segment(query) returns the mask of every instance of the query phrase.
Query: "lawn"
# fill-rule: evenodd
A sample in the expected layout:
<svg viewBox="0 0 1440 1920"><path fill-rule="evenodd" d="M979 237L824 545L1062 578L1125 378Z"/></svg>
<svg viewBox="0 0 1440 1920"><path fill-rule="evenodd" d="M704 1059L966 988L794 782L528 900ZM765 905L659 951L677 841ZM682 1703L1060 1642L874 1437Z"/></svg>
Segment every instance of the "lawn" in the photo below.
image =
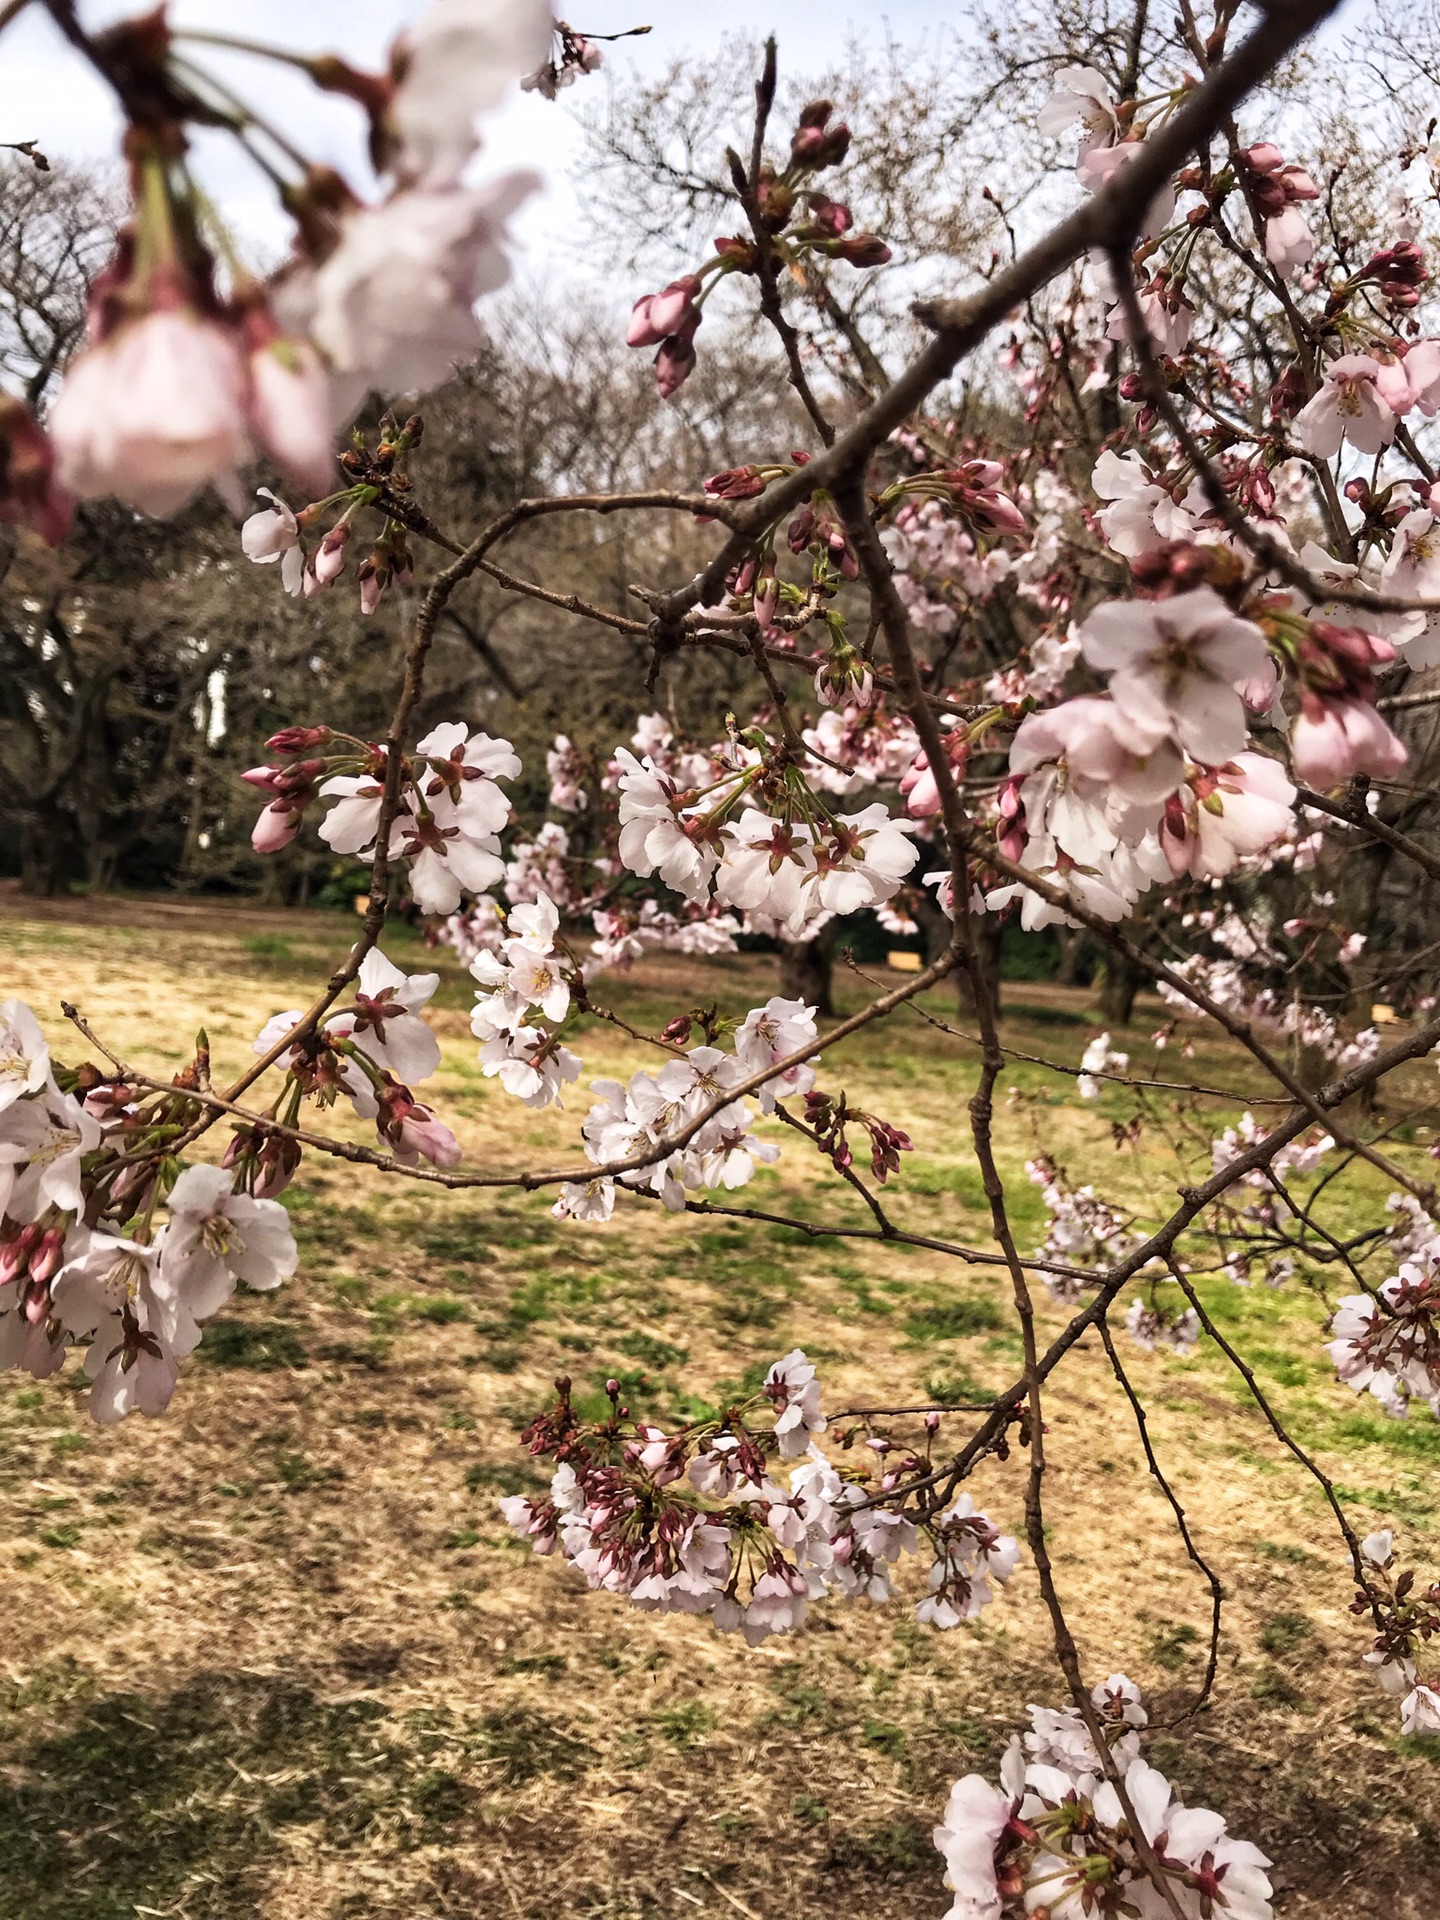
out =
<svg viewBox="0 0 1440 1920"><path fill-rule="evenodd" d="M831 1405L970 1397L1013 1380L1020 1351L1002 1274L940 1255L629 1205L605 1228L553 1221L545 1193L446 1193L311 1159L290 1196L302 1271L278 1296L238 1296L185 1371L167 1420L93 1429L69 1374L45 1385L0 1375L0 1561L8 1603L0 1718L0 1915L17 1920L496 1917L627 1920L788 1913L922 1920L949 1905L929 1836L954 1777L993 1764L1029 1700L1060 1701L1029 1564L976 1626L944 1637L916 1626L909 1608L816 1607L804 1634L751 1651L698 1622L636 1613L510 1538L495 1498L540 1484L516 1438L560 1370L592 1399L617 1375L632 1406L664 1418L721 1395L796 1343L819 1364ZM1150 1756L1274 1856L1281 1914L1433 1920L1440 1742L1401 1741L1394 1707L1367 1678L1342 1549L1317 1487L1285 1458L1223 1358L1205 1345L1190 1359L1132 1354L1155 1445L1228 1594L1217 1699L1199 1719L1155 1732ZM239 1067L266 1016L307 1000L353 930L341 918L140 902L35 910L7 895L0 924L0 988L35 1005L62 1058L84 1053L58 1012L65 996L134 1064L173 1071L204 1024L222 1077ZM1051 1549L1088 1672L1129 1671L1162 1723L1185 1711L1204 1668L1209 1601L1139 1460L1131 1416L1093 1339L1058 1377L1049 1401ZM1297 1433L1338 1482L1357 1527L1395 1520L1422 1563L1434 1565L1440 1423L1385 1424L1334 1383L1320 1347L1325 1305L1306 1289L1241 1291L1215 1280L1205 1297ZM829 1055L823 1077L913 1136L894 1206L901 1223L987 1248L987 1216L965 1129L975 1049L904 1015ZM1069 1078L1024 1062L1006 1071L996 1129L1023 1246L1039 1241L1042 1208L1020 1165L1036 1146L1132 1200L1185 1183L1180 1161L1116 1153L1109 1122L1131 1110L1119 1089L1087 1107ZM478 1075L463 970L448 964L434 1019L446 1056L432 1090L476 1166L573 1162L584 1093L567 1116L529 1114ZM751 957L644 965L603 992L630 1021L647 1025L703 998L738 1016L774 989L773 962ZM1095 1026L1084 993L1015 982L1003 1037L1012 1048L1074 1065ZM856 1196L786 1143L744 1198L780 1214L799 1202L834 1225L865 1223ZM1243 1056L1202 1036L1191 1068L1241 1098L1205 1103L1214 1130L1235 1119L1257 1079ZM976 1502L1019 1534L1025 1465L1018 1454L975 1475ZM583 1037L586 1078L633 1071L640 1047L598 1022ZM1147 1071L1159 1007L1143 1004L1124 1043ZM1367 1171L1352 1187L1357 1217L1379 1216L1387 1188ZM386 946L401 966L424 964L418 941L396 934ZM847 1010L872 989L843 978ZM1043 1336L1065 1317L1043 1302Z"/></svg>

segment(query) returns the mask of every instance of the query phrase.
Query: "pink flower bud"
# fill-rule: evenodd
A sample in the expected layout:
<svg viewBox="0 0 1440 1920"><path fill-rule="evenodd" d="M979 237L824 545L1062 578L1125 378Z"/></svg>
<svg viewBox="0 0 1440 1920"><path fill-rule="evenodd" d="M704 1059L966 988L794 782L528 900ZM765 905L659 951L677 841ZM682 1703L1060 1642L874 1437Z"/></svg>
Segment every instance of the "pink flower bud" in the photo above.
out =
<svg viewBox="0 0 1440 1920"><path fill-rule="evenodd" d="M704 490L713 497L740 500L754 497L764 491L766 482L754 465L721 471L704 480Z"/></svg>
<svg viewBox="0 0 1440 1920"><path fill-rule="evenodd" d="M275 802L262 809L252 831L252 846L257 853L266 854L280 850L291 842L298 834L301 822L301 813L292 809L288 802Z"/></svg>
<svg viewBox="0 0 1440 1920"><path fill-rule="evenodd" d="M853 224L853 216L849 207L820 193L809 195L809 225L817 232L827 237L838 238L848 232Z"/></svg>
<svg viewBox="0 0 1440 1920"><path fill-rule="evenodd" d="M310 342L278 337L249 354L249 420L254 437L291 481L315 498L332 489L335 461L331 429L332 406L329 375Z"/></svg>
<svg viewBox="0 0 1440 1920"><path fill-rule="evenodd" d="M874 268L888 263L892 257L891 249L875 235L860 234L836 241L830 250L835 256L858 268Z"/></svg>
<svg viewBox="0 0 1440 1920"><path fill-rule="evenodd" d="M30 1273L33 1282L42 1286L51 1279L62 1263L65 1234L60 1228L52 1227L43 1233L38 1248L30 1259Z"/></svg>
<svg viewBox="0 0 1440 1920"><path fill-rule="evenodd" d="M343 570L345 559L345 547L350 535L349 522L341 521L325 535L315 556L312 573L318 587L328 586Z"/></svg>
<svg viewBox="0 0 1440 1920"><path fill-rule="evenodd" d="M292 726L281 729L266 740L266 748L272 752L288 754L306 751L312 748L328 744L332 737L332 730L327 726L321 725L312 727Z"/></svg>
<svg viewBox="0 0 1440 1920"><path fill-rule="evenodd" d="M360 566L357 571L362 616L370 616L375 612L382 596L390 581L389 565L378 564L373 553Z"/></svg>
<svg viewBox="0 0 1440 1920"><path fill-rule="evenodd" d="M633 347L658 345L668 337L679 333L692 322L698 325L698 312L693 302L703 286L698 277L689 275L669 284L661 293L642 297L635 304L627 334L627 344Z"/></svg>
<svg viewBox="0 0 1440 1920"><path fill-rule="evenodd" d="M657 388L662 399L669 399L679 390L696 366L696 356L693 345L694 332L702 316L697 310L685 332L673 335L663 341L656 356L655 369Z"/></svg>
<svg viewBox="0 0 1440 1920"><path fill-rule="evenodd" d="M21 1273L27 1270L31 1254L40 1241L42 1229L37 1225L32 1223L21 1228L14 1238L0 1246L0 1285L8 1285Z"/></svg>

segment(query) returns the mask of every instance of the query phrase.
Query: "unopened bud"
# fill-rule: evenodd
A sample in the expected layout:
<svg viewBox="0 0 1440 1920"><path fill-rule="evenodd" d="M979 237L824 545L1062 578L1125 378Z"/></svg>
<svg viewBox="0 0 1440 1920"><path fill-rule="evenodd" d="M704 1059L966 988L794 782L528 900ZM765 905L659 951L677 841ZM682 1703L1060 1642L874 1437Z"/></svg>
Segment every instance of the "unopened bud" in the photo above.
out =
<svg viewBox="0 0 1440 1920"><path fill-rule="evenodd" d="M308 727L294 726L281 729L266 741L267 750L276 753L297 753L328 744L332 737L332 730L326 725Z"/></svg>
<svg viewBox="0 0 1440 1920"><path fill-rule="evenodd" d="M888 263L892 257L891 249L875 235L860 234L846 237L834 243L829 249L835 256L858 268L874 268Z"/></svg>

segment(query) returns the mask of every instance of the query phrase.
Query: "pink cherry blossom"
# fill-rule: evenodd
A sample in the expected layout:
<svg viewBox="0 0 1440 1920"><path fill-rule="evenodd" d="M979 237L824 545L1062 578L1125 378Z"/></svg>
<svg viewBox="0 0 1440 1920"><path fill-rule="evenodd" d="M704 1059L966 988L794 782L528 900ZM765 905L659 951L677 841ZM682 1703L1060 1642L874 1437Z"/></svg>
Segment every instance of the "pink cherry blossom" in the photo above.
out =
<svg viewBox="0 0 1440 1920"><path fill-rule="evenodd" d="M356 210L344 220L340 244L316 270L294 276L286 286L279 316L286 325L312 338L340 379L334 390L336 424L344 422L367 388L406 392L427 390L447 378L456 362L475 356L483 340L474 312L475 302L506 283L510 268L503 249L506 220L540 184L532 173L513 173L476 190L457 186L415 188L397 193L379 206Z"/></svg>
<svg viewBox="0 0 1440 1920"><path fill-rule="evenodd" d="M1277 760L1246 751L1222 768L1194 771L1167 805L1160 838L1173 873L1204 879L1225 877L1243 857L1258 854L1282 839L1293 823L1295 791Z"/></svg>
<svg viewBox="0 0 1440 1920"><path fill-rule="evenodd" d="M153 310L118 327L106 340L83 350L71 364L48 420L61 483L79 499L112 495L143 512L162 517L176 513L208 485L215 485L230 502L237 497L236 473L249 457L246 374L236 331L179 305Z"/></svg>
<svg viewBox="0 0 1440 1920"><path fill-rule="evenodd" d="M1158 601L1105 602L1093 610L1080 629L1081 648L1092 667L1109 672L1111 697L1127 719L1159 736L1168 734L1195 759L1211 766L1226 762L1245 747L1248 732L1240 689L1266 672L1268 657L1262 633L1252 623L1238 618L1212 588L1202 587Z"/></svg>
<svg viewBox="0 0 1440 1920"><path fill-rule="evenodd" d="M1305 784L1323 791L1349 780L1355 773L1364 772L1381 779L1392 778L1405 766L1408 757L1405 747L1369 701L1348 698L1334 701L1307 700L1290 729L1290 751L1295 772Z"/></svg>
<svg viewBox="0 0 1440 1920"><path fill-rule="evenodd" d="M371 1061L409 1085L427 1078L439 1067L441 1055L437 1039L419 1013L431 1000L440 982L438 973L405 974L376 947L362 961L356 983L354 1006L326 1024L326 1033L349 1038Z"/></svg>
<svg viewBox="0 0 1440 1920"><path fill-rule="evenodd" d="M1394 413L1377 388L1381 365L1372 355L1346 354L1329 363L1320 389L1295 418L1294 428L1297 439L1310 452L1324 459L1334 458L1346 440L1357 452L1374 456L1393 440L1396 422Z"/></svg>
<svg viewBox="0 0 1440 1920"><path fill-rule="evenodd" d="M1042 106L1037 122L1040 131L1048 136L1063 133L1078 121L1081 128L1081 140L1077 160L1098 148L1109 146L1118 139L1119 125L1109 84L1095 68L1070 66L1059 69L1055 75L1056 90Z"/></svg>
<svg viewBox="0 0 1440 1920"><path fill-rule="evenodd" d="M1113 145L1092 147L1082 152L1077 165L1077 172L1082 183L1091 192L1101 192L1120 172L1143 151L1144 142L1127 140ZM1157 191L1147 207L1141 229L1144 239L1155 240L1171 221L1175 210L1175 191L1167 180Z"/></svg>

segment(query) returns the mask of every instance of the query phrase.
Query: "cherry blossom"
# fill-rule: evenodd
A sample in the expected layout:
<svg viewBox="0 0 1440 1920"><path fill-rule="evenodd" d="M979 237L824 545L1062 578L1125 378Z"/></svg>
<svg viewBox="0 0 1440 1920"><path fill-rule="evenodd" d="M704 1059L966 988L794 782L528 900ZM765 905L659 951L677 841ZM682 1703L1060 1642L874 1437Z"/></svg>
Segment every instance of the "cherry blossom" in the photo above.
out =
<svg viewBox="0 0 1440 1920"><path fill-rule="evenodd" d="M1346 441L1358 452L1374 457L1393 440L1396 422L1394 411L1377 389L1382 365L1369 354L1346 354L1327 364L1321 388L1297 415L1294 425L1296 437L1307 450L1324 459L1334 458Z"/></svg>
<svg viewBox="0 0 1440 1920"><path fill-rule="evenodd" d="M945 1920L999 1920L1002 1909L996 1871L996 1852L1011 1823L1013 1811L1023 1790L1023 1763L1016 1748L1008 1750L1002 1769L1006 1790L1000 1791L976 1773L964 1777L952 1787L941 1823L933 1830L933 1844L946 1860L945 1884L956 1896Z"/></svg>
<svg viewBox="0 0 1440 1920"><path fill-rule="evenodd" d="M762 1008L752 1010L735 1034L735 1052L748 1075L758 1072L813 1044L817 1037L813 1007L773 995ZM761 1087L758 1094L761 1110L771 1113L778 1098L805 1094L814 1084L814 1068L811 1062L800 1062Z"/></svg>
<svg viewBox="0 0 1440 1920"><path fill-rule="evenodd" d="M562 1104L563 1086L578 1079L582 1064L577 1056L539 1028L524 1026L495 1032L477 1015L471 1027L484 1042L479 1057L485 1077L498 1077L506 1092L533 1108Z"/></svg>
<svg viewBox="0 0 1440 1920"><path fill-rule="evenodd" d="M1098 458L1090 482L1097 496L1110 503L1096 516L1112 550L1131 559L1159 548L1166 539L1186 539L1194 529L1196 515L1204 510L1204 498L1193 486L1179 505L1165 488L1151 480L1139 455L1133 451L1120 455L1107 448Z"/></svg>
<svg viewBox="0 0 1440 1920"><path fill-rule="evenodd" d="M254 1290L272 1290L295 1272L299 1257L285 1208L278 1202L235 1191L229 1173L221 1168L193 1164L183 1172L169 1195L170 1218L162 1249L160 1273L195 1320L209 1319L229 1298L238 1279Z"/></svg>
<svg viewBox="0 0 1440 1920"><path fill-rule="evenodd" d="M179 305L155 308L83 350L70 365L48 420L61 483L80 500L113 495L145 513L163 517L178 511L213 483L231 503L238 499L237 473L251 450L246 415L246 373L237 336L230 328Z"/></svg>
<svg viewBox="0 0 1440 1920"><path fill-rule="evenodd" d="M813 1368L802 1350L797 1348L772 1365L766 1377L765 1389L780 1410L774 1427L782 1458L794 1458L806 1451L809 1435L825 1431L827 1423L820 1409L820 1387Z"/></svg>
<svg viewBox="0 0 1440 1920"><path fill-rule="evenodd" d="M699 820L686 821L682 816L677 791L656 769L650 757L638 761L630 751L621 748L615 757L622 770L619 781L620 858L629 870L643 877L656 872L663 881L693 901L704 897L720 857L709 835L702 839Z"/></svg>
<svg viewBox="0 0 1440 1920"><path fill-rule="evenodd" d="M1312 177L1302 167L1286 163L1280 150L1270 142L1261 142L1242 151L1240 158L1251 202L1263 223L1266 258L1287 278L1292 278L1310 261L1316 248L1313 237L1298 204L1317 199L1320 191Z"/></svg>
<svg viewBox="0 0 1440 1920"><path fill-rule="evenodd" d="M1056 74L1056 90L1041 108L1038 124L1041 133L1052 135L1062 133L1078 121L1082 130L1078 159L1097 148L1112 145L1118 137L1119 126L1110 89L1103 76L1095 68L1072 66L1059 69Z"/></svg>
<svg viewBox="0 0 1440 1920"><path fill-rule="evenodd" d="M1440 1692L1428 1686L1421 1685L1415 1687L1401 1703L1401 1732L1408 1735L1440 1735Z"/></svg>
<svg viewBox="0 0 1440 1920"><path fill-rule="evenodd" d="M1403 516L1395 530L1392 546L1380 573L1379 584L1383 593L1405 598L1440 600L1440 518L1427 508L1418 508ZM1392 636L1396 645L1403 648L1405 663L1416 670L1440 664L1440 613L1428 614L1418 610L1394 617Z"/></svg>
<svg viewBox="0 0 1440 1920"><path fill-rule="evenodd" d="M1222 768L1193 768L1167 805L1160 832L1161 843L1173 873L1188 873L1198 879L1221 878L1231 873L1243 858L1258 854L1282 839L1291 826L1295 791L1278 762L1260 754L1240 753Z"/></svg>
<svg viewBox="0 0 1440 1920"><path fill-rule="evenodd" d="M1407 751L1370 701L1347 699L1330 701L1317 700L1302 709L1290 731L1291 761L1298 776L1308 785L1324 790L1338 785L1362 771L1383 779L1392 777L1406 765Z"/></svg>
<svg viewBox="0 0 1440 1920"><path fill-rule="evenodd" d="M256 440L294 484L317 496L325 493L335 471L331 414L331 384L329 371L311 341L276 334L251 345L246 364L248 383L248 422ZM286 579L286 592L296 592Z"/></svg>
<svg viewBox="0 0 1440 1920"><path fill-rule="evenodd" d="M88 1403L92 1417L100 1424L112 1424L134 1410L156 1418L168 1408L178 1377L178 1362L199 1343L201 1332L157 1267L161 1248L103 1234L94 1234L85 1249L59 1272L54 1285L54 1310L60 1326L73 1337L89 1337L84 1370L93 1383Z"/></svg>
<svg viewBox="0 0 1440 1920"><path fill-rule="evenodd" d="M327 1023L327 1034L348 1036L370 1060L409 1084L429 1077L440 1064L440 1045L419 1013L434 996L440 978L437 973L406 975L375 948L362 961L357 978L354 1007Z"/></svg>
<svg viewBox="0 0 1440 1920"><path fill-rule="evenodd" d="M1079 629L1082 648L1089 664L1110 674L1110 693L1118 708L1137 726L1173 737L1193 758L1210 765L1222 764L1244 749L1248 735L1240 689L1268 673L1268 658L1262 633L1251 623L1237 617L1213 589L1201 587L1158 602L1106 602L1094 609Z"/></svg>
<svg viewBox="0 0 1440 1920"><path fill-rule="evenodd" d="M1433 1261L1402 1262L1398 1272L1382 1284L1376 1296L1357 1294L1341 1297L1332 1322L1333 1339L1325 1346L1340 1380L1357 1392L1368 1391L1392 1417L1406 1417L1411 1399L1427 1401L1440 1419L1440 1281Z"/></svg>
<svg viewBox="0 0 1440 1920"><path fill-rule="evenodd" d="M0 1113L25 1096L41 1092L50 1078L50 1056L41 1028L30 1008L17 998L0 999Z"/></svg>
<svg viewBox="0 0 1440 1920"><path fill-rule="evenodd" d="M509 741L493 739L483 732L471 735L462 721L438 726L417 743L416 753L429 758L431 779L421 784L424 796L443 826L456 826L469 837L478 839L500 832L511 816L510 802L496 783L499 778L515 779L522 766Z"/></svg>
<svg viewBox="0 0 1440 1920"><path fill-rule="evenodd" d="M83 1157L97 1148L103 1135L100 1125L73 1096L64 1094L48 1078L40 1097L16 1100L0 1112L0 1139L10 1151L18 1150L25 1158L12 1164L5 1210L12 1219L24 1222L40 1220L50 1207L78 1214L85 1204L81 1180Z"/></svg>
<svg viewBox="0 0 1440 1920"><path fill-rule="evenodd" d="M1031 1760L1013 1739L1002 1761L999 1790L979 1775L969 1775L954 1786L934 1843L947 1862L946 1884L956 1893L949 1920L999 1920L1003 1911L1042 1911L1062 1920L1080 1920L1100 1908L1093 1897L1099 1888L1114 1911L1158 1916L1171 1910L1139 1859L1132 1829L1114 1784L1101 1776L1098 1758L1078 1714L1032 1708ZM1131 1684L1118 1674L1094 1690L1095 1707L1117 1732L1111 1761L1121 1767L1127 1801L1161 1866L1168 1894L1185 1915L1223 1914L1237 1920L1273 1920L1267 1857L1254 1846L1229 1835L1224 1819L1204 1808L1183 1806L1169 1781L1139 1755L1135 1731L1146 1717Z"/></svg>
<svg viewBox="0 0 1440 1920"><path fill-rule="evenodd" d="M295 275L281 291L280 315L289 327L312 338L335 372L333 419L343 424L368 388L405 392L428 390L447 378L455 363L475 355L483 341L473 310L477 300L507 283L510 268L503 248L506 221L539 185L537 176L521 171L474 189L460 186L418 187L400 192L378 206L359 208L344 220L340 244L318 268Z"/></svg>
<svg viewBox="0 0 1440 1920"><path fill-rule="evenodd" d="M1083 149L1077 162L1077 175L1088 191L1101 192L1124 167L1136 159L1143 150L1143 142L1127 139L1111 145L1095 145ZM1172 219L1175 209L1175 191L1168 181L1158 189L1147 207L1142 224L1142 236L1148 240L1156 239Z"/></svg>
<svg viewBox="0 0 1440 1920"><path fill-rule="evenodd" d="M261 510L246 520L241 531L242 547L248 559L258 564L280 563L282 585L287 594L298 597L303 589L305 554L295 515L269 488L257 489L259 496L273 502L270 508Z"/></svg>
<svg viewBox="0 0 1440 1920"><path fill-rule="evenodd" d="M1129 1054L1111 1049L1111 1034L1102 1031L1089 1042L1082 1056L1080 1072L1077 1076L1077 1090L1083 1099L1092 1100L1098 1098L1102 1090L1100 1083L1094 1076L1098 1074L1124 1074L1129 1068Z"/></svg>
<svg viewBox="0 0 1440 1920"><path fill-rule="evenodd" d="M387 113L401 145L394 167L402 177L432 186L450 186L457 180L476 148L475 118L499 106L511 85L538 66L549 51L552 23L548 0L437 0L401 36L391 54L391 68L398 81Z"/></svg>

